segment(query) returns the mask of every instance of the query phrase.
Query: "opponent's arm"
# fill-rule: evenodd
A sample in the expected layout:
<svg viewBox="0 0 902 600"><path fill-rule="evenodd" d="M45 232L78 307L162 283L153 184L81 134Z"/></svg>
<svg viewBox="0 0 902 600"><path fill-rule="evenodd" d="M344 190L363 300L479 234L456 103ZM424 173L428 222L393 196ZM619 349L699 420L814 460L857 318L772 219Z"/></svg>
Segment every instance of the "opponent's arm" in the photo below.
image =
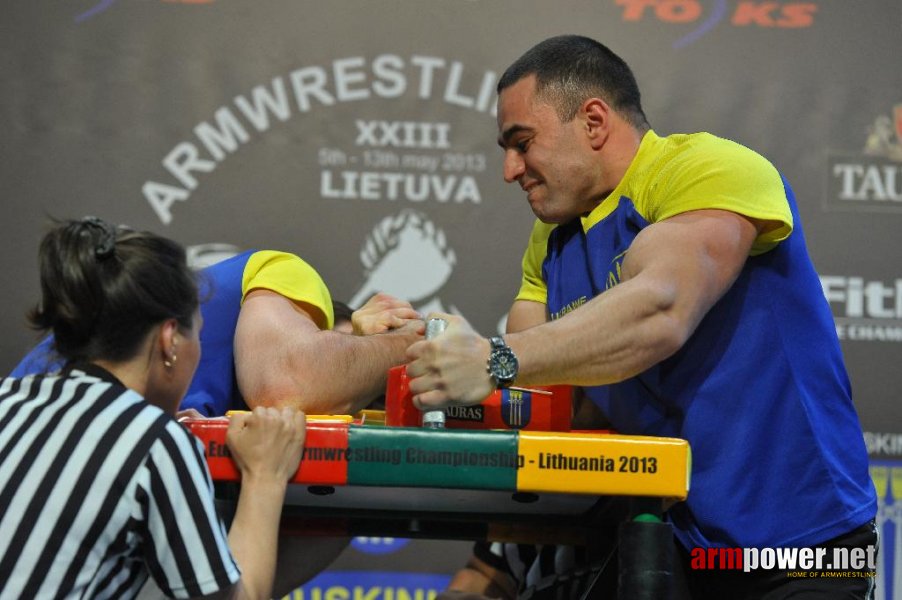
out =
<svg viewBox="0 0 902 600"><path fill-rule="evenodd" d="M631 245L622 264L622 282L559 319L505 336L521 363L516 385L543 385L565 383L580 385L599 385L617 382L635 375L672 355L684 344L708 310L731 286L744 265L761 224L729 211L701 210L681 214L644 228ZM448 316L451 325L438 339L416 343L407 352L412 359L407 372L414 378L410 386L418 406L442 406L452 398L462 403L478 403L494 389L485 367L490 343L476 334L462 318Z"/></svg>
<svg viewBox="0 0 902 600"><path fill-rule="evenodd" d="M247 294L241 310L235 336L235 361L238 386L248 406L294 406L310 414L346 414L355 412L384 391L388 369L405 361L405 349L419 337L422 327L417 321L387 333L365 336L353 336L319 329L305 306L269 290L257 289Z"/></svg>
<svg viewBox="0 0 902 600"><path fill-rule="evenodd" d="M509 312L506 327L506 333L513 333L518 332L541 324L547 322L547 308L544 303L528 300L519 300L515 300Z"/></svg>

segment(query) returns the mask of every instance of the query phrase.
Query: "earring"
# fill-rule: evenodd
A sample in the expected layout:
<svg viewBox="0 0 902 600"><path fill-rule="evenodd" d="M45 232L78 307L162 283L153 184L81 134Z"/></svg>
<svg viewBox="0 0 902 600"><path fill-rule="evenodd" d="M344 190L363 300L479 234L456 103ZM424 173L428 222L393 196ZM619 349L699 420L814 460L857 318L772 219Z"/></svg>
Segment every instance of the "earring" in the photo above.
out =
<svg viewBox="0 0 902 600"><path fill-rule="evenodd" d="M171 356L167 358L162 362L167 369L171 369L175 364L177 360L176 349L177 351L177 345L175 337L173 337L171 351Z"/></svg>

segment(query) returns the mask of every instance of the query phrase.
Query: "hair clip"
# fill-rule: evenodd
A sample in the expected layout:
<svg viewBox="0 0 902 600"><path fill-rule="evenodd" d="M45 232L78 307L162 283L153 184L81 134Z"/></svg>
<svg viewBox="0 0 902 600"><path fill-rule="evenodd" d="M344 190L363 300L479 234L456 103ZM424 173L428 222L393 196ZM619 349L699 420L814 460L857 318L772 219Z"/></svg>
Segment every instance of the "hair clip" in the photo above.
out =
<svg viewBox="0 0 902 600"><path fill-rule="evenodd" d="M96 244L94 249L95 257L99 260L103 260L113 255L115 250L116 236L116 232L115 228L105 221L97 217L91 216L87 216L82 219L82 223L100 230L101 234L100 240Z"/></svg>

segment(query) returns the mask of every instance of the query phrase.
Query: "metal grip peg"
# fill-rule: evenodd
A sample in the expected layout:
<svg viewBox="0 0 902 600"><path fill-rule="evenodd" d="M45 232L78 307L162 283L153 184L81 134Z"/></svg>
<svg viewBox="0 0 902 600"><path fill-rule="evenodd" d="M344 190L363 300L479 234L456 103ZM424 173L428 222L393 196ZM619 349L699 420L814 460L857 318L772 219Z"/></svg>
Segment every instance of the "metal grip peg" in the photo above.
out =
<svg viewBox="0 0 902 600"><path fill-rule="evenodd" d="M430 410L424 411L422 417L422 427L432 429L441 429L445 427L445 411L441 409ZM425 339L429 340L433 339L444 331L447 326L447 321L439 318L432 318L427 321L425 332Z"/></svg>

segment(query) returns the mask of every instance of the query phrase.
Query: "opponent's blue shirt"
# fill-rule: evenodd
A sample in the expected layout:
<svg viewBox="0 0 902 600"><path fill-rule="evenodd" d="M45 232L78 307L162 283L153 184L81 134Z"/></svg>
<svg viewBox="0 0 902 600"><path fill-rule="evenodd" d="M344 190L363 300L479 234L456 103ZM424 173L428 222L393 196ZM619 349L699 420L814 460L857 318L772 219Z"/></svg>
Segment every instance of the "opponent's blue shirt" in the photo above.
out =
<svg viewBox="0 0 902 600"><path fill-rule="evenodd" d="M207 297L201 307L203 326L200 333L201 357L193 379L180 406L180 410L195 409L205 416L222 416L229 410L248 410L239 392L235 376L234 355L234 337L243 296L242 278L247 262L253 252L246 252L215 264L203 270L199 279L201 298Z"/></svg>
<svg viewBox="0 0 902 600"><path fill-rule="evenodd" d="M689 209L720 208L784 224L760 237L736 282L702 320L694 334L678 352L642 374L617 384L585 389L621 433L677 437L688 440L692 449L692 484L688 499L669 510L677 536L684 546L785 547L814 545L849 531L875 517L876 495L868 471L867 455L831 313L807 251L793 192L768 162L740 145L705 134L660 138L649 131L622 185L599 208L599 213L553 228L538 223L524 261L524 285L519 298L546 301L550 318L558 318L620 282L620 264L637 234L655 221ZM539 277L531 278L541 240L545 239ZM685 173L687 168L701 183L695 187ZM723 169L724 153L730 157L729 169Z"/></svg>

